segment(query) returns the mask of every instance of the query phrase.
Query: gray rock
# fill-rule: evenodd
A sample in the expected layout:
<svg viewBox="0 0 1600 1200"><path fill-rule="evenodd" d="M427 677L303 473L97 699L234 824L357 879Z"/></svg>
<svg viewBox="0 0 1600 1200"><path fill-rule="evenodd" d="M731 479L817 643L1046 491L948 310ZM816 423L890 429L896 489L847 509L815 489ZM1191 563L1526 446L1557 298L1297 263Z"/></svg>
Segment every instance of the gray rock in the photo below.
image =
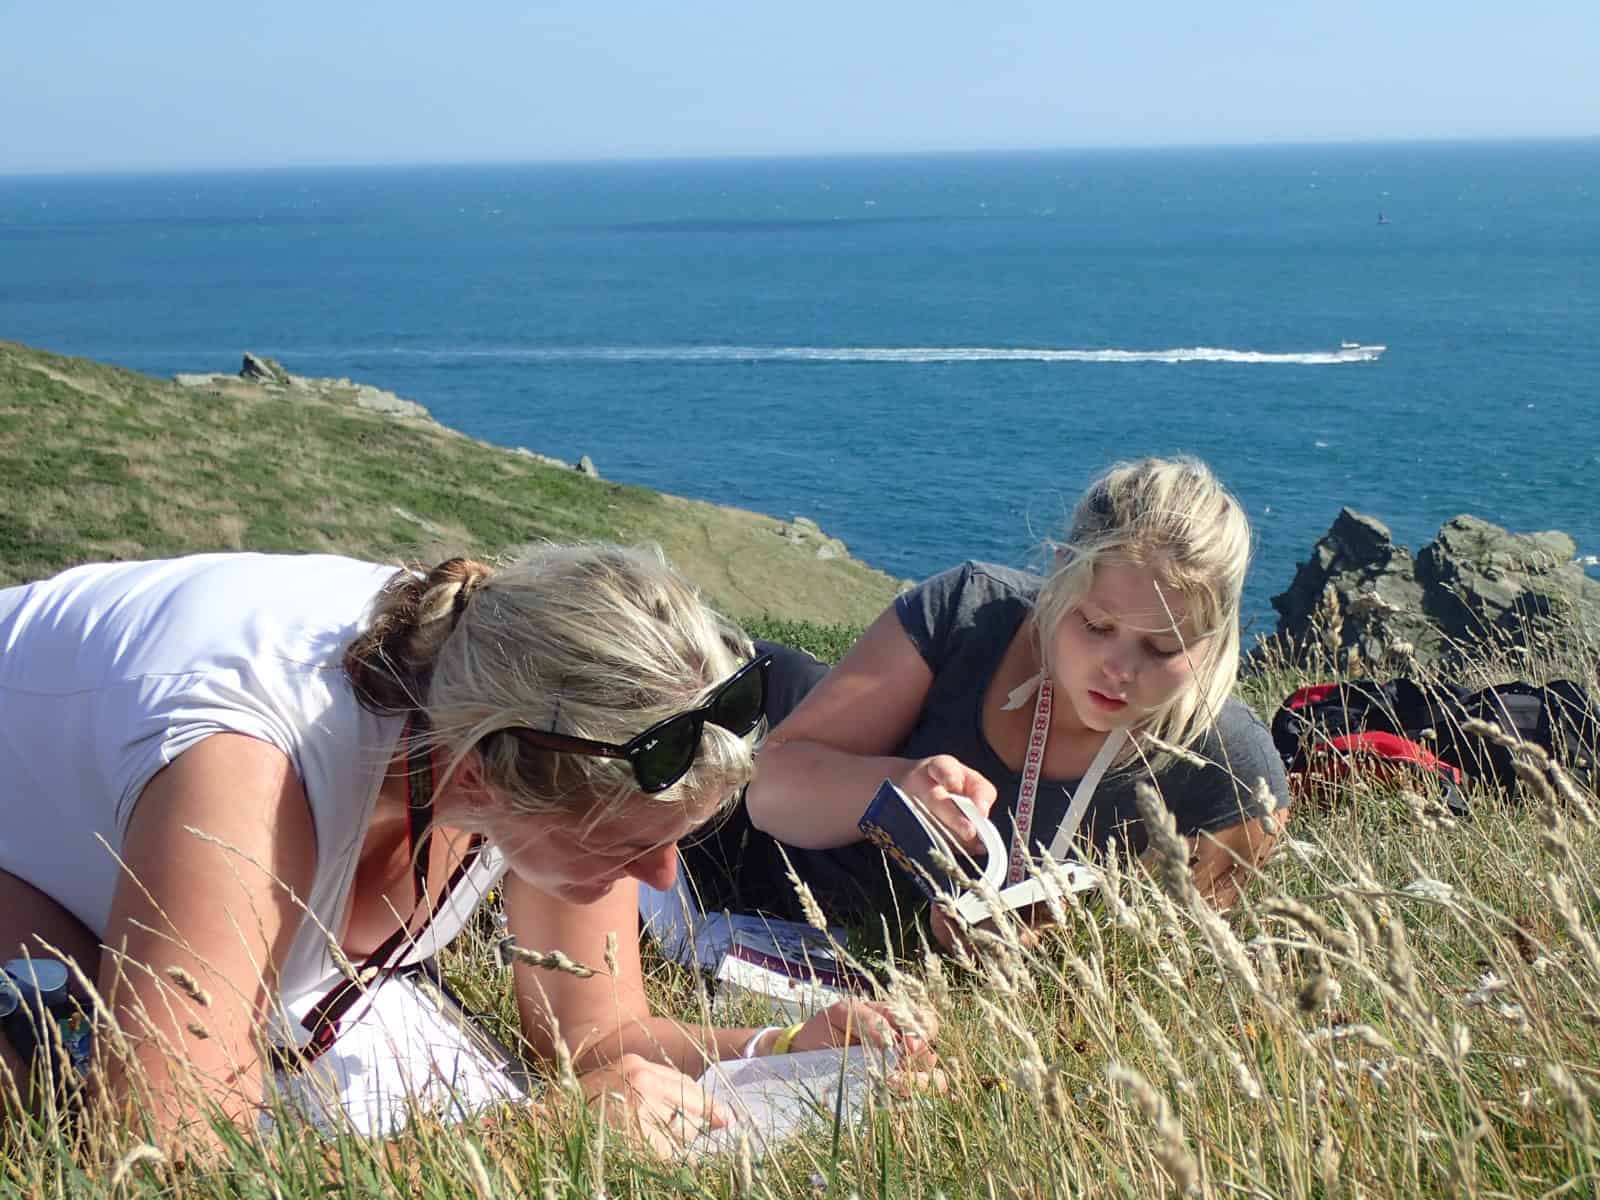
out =
<svg viewBox="0 0 1600 1200"><path fill-rule="evenodd" d="M227 375L219 373L176 373L173 380L179 387L192 388L214 387L229 379Z"/></svg>
<svg viewBox="0 0 1600 1200"><path fill-rule="evenodd" d="M1600 583L1590 578L1576 561L1576 544L1566 534L1554 531L1517 535L1474 517L1465 515L1447 521L1434 541L1418 554L1417 574L1427 590L1430 615L1447 635L1457 640L1488 639L1504 645L1528 645L1541 638L1560 638L1577 626L1600 625Z"/></svg>
<svg viewBox="0 0 1600 1200"><path fill-rule="evenodd" d="M1562 533L1515 534L1472 516L1456 516L1414 559L1379 520L1346 508L1316 545L1287 590L1271 600L1279 614L1278 643L1299 656L1319 651L1345 666L1357 660L1369 668L1398 669L1416 662L1451 664L1489 644L1499 649L1533 646L1542 640L1592 637L1600 627L1600 582L1590 579L1574 561L1575 543Z"/></svg>
<svg viewBox="0 0 1600 1200"><path fill-rule="evenodd" d="M1300 565L1288 590L1270 601L1279 613L1278 635L1301 649L1317 645L1333 656L1345 654L1352 648L1369 664L1412 653L1426 656L1438 653L1441 639L1424 614L1423 590L1415 577L1415 564L1407 548L1394 543L1388 527L1374 518L1344 507L1328 532L1313 548L1310 559Z"/></svg>
<svg viewBox="0 0 1600 1200"><path fill-rule="evenodd" d="M814 520L797 514L789 523L777 522L773 531L779 536L783 537L790 546L798 548L811 548L815 557L823 561L848 557L848 549L843 540L827 535Z"/></svg>
<svg viewBox="0 0 1600 1200"><path fill-rule="evenodd" d="M412 401L404 399L393 393L368 385L356 385L352 401L359 407L391 415L429 419L430 415L424 406Z"/></svg>
<svg viewBox="0 0 1600 1200"><path fill-rule="evenodd" d="M592 478L599 479L600 473L591 458L586 454L580 457L575 469L580 473Z"/></svg>
<svg viewBox="0 0 1600 1200"><path fill-rule="evenodd" d="M289 386L290 374L275 360L246 351L243 355L243 361L239 376L250 381L277 386Z"/></svg>

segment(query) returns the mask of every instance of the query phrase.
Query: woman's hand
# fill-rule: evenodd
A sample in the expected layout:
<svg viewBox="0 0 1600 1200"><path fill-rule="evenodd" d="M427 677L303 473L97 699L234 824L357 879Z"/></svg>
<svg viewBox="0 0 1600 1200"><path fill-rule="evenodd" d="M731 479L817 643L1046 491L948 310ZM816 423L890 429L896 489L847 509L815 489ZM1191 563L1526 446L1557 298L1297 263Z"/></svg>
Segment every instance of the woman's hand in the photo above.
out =
<svg viewBox="0 0 1600 1200"><path fill-rule="evenodd" d="M591 1105L612 1119L621 1114L624 1124L658 1155L669 1158L681 1157L686 1146L705 1131L733 1124L736 1115L727 1105L711 1100L694 1080L680 1071L630 1053L613 1063L583 1074L579 1082Z"/></svg>
<svg viewBox="0 0 1600 1200"><path fill-rule="evenodd" d="M921 801L929 812L966 851L976 856L983 851L983 843L974 824L957 806L952 797L959 796L968 799L981 815L986 817L998 797L995 787L986 777L951 755L935 755L914 763L897 782L901 790Z"/></svg>
<svg viewBox="0 0 1600 1200"><path fill-rule="evenodd" d="M897 1053L893 1082L908 1090L944 1091L945 1081L931 1046L938 1033L938 1018L931 1009L917 1012L915 1026L887 1004L858 1000L838 1001L810 1018L796 1035L788 1048L792 1052L861 1043L866 1043L882 1049L893 1047Z"/></svg>

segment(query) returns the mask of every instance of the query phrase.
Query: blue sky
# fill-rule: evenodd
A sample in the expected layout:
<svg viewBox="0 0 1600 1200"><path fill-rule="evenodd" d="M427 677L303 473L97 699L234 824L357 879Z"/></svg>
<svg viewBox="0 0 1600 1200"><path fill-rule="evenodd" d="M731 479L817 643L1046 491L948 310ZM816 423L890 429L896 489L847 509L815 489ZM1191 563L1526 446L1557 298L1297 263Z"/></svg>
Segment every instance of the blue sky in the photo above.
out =
<svg viewBox="0 0 1600 1200"><path fill-rule="evenodd" d="M930 0L660 3L557 0L437 2L350 0L89 5L0 0L0 171L403 162L438 162L1303 141L1595 135L1600 132L1600 0L1356 0L1346 3L1130 0L1105 4Z"/></svg>

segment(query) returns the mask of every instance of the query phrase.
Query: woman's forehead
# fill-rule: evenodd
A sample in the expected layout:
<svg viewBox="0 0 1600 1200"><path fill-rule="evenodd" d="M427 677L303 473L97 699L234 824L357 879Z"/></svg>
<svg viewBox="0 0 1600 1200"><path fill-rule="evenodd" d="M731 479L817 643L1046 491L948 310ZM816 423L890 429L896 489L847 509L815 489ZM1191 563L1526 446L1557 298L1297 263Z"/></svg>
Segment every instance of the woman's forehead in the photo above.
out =
<svg viewBox="0 0 1600 1200"><path fill-rule="evenodd" d="M675 804L641 799L614 815L596 823L586 830L582 838L583 844L594 849L646 849L677 840L712 817L721 807L717 804Z"/></svg>
<svg viewBox="0 0 1600 1200"><path fill-rule="evenodd" d="M1144 632L1169 632L1176 628L1189 634L1194 606L1188 596L1152 567L1131 562L1114 560L1097 564L1093 571L1090 587L1079 604L1092 614L1114 619L1119 623Z"/></svg>

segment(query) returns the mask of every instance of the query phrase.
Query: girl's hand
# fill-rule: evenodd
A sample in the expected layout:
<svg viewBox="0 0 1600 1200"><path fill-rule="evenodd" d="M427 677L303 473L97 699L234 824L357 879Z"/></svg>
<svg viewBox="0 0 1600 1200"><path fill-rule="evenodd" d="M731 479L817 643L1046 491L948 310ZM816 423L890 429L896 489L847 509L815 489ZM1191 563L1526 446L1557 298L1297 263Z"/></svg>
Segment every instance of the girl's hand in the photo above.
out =
<svg viewBox="0 0 1600 1200"><path fill-rule="evenodd" d="M982 774L950 755L937 755L918 761L896 781L901 790L921 801L930 813L966 851L974 855L982 854L983 843L974 824L955 804L951 797L959 796L969 799L982 817L987 815L998 797L994 785Z"/></svg>
<svg viewBox="0 0 1600 1200"><path fill-rule="evenodd" d="M842 1000L819 1012L806 1022L788 1048L792 1051L811 1050L864 1042L882 1049L893 1047L902 1060L933 1057L931 1047L938 1030L937 1017L930 1011L919 1013L917 1028L913 1029L886 1004L861 1000Z"/></svg>
<svg viewBox="0 0 1600 1200"><path fill-rule="evenodd" d="M1034 949L1041 943L1040 931L1053 926L1055 922L1047 904L1041 903L1017 907L1009 913L1016 923L1012 933L1024 950ZM968 941L955 922L936 904L930 908L930 924L934 939L944 950L954 952L957 942ZM990 933L998 933L993 918L980 922L977 928ZM970 954L973 949L969 944L967 948Z"/></svg>
<svg viewBox="0 0 1600 1200"><path fill-rule="evenodd" d="M624 1054L619 1061L583 1074L579 1082L591 1105L614 1121L620 1113L624 1127L632 1130L652 1151L665 1158L682 1158L685 1147L703 1132L732 1124L737 1117L727 1105L711 1100L692 1078L671 1067L651 1061L634 1054Z"/></svg>
<svg viewBox="0 0 1600 1200"><path fill-rule="evenodd" d="M938 1033L938 1017L929 1009L917 1013L917 1028L912 1028L887 1004L858 1000L844 1000L836 1003L812 1017L795 1037L789 1048L791 1052L824 1048L864 1042L882 1048L894 1047L898 1054L892 1082L901 1091L929 1090L943 1092L946 1081L931 1046Z"/></svg>

